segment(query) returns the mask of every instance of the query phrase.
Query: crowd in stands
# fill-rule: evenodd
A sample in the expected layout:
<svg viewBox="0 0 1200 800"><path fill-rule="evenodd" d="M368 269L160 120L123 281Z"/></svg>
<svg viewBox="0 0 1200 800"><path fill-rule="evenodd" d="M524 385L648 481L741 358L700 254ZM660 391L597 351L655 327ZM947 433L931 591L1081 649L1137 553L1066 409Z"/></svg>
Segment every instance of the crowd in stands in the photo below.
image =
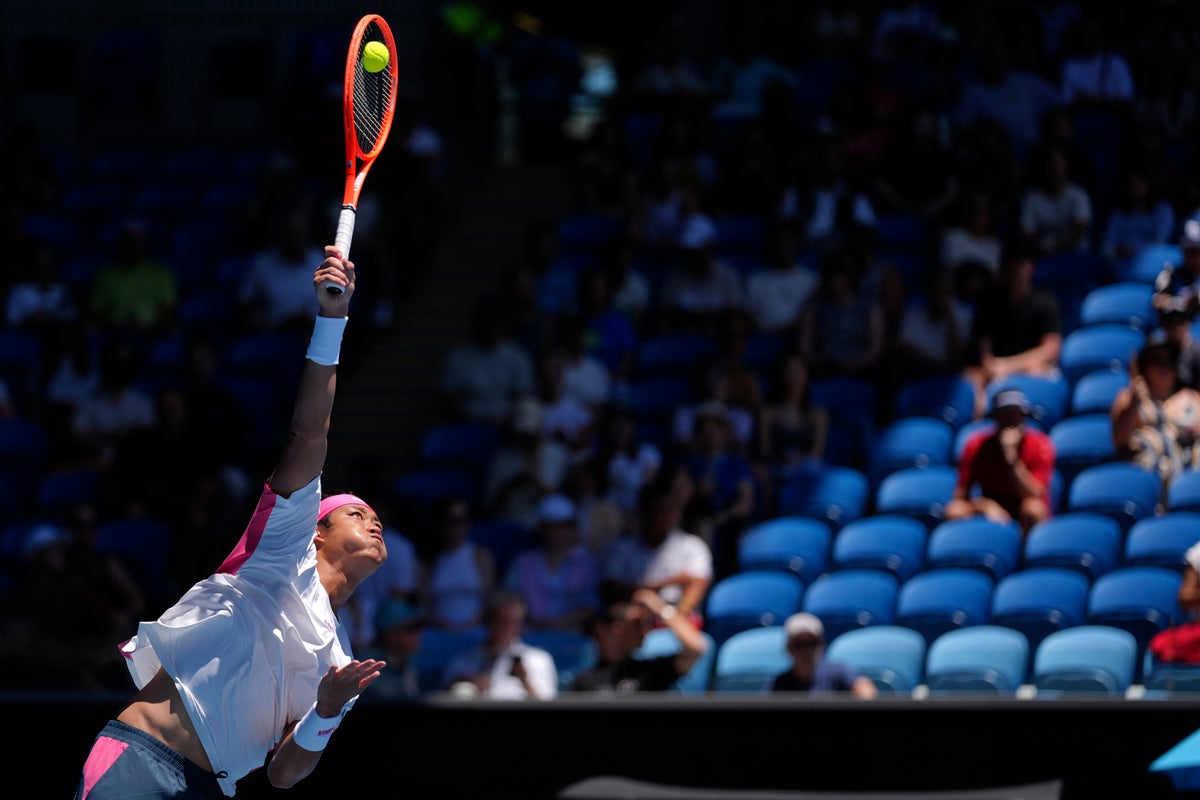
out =
<svg viewBox="0 0 1200 800"><path fill-rule="evenodd" d="M781 516L815 514L836 535L849 520L794 500L835 469L860 473L869 487L860 516L877 514L877 437L912 414L902 404L916 385L953 387L935 415L962 444L931 461L956 473L934 521L983 518L1018 525L1023 538L1068 507L1069 478L1055 462L1053 414L1067 418L1083 374L1068 369L1070 336L1090 324L1085 301L1101 287L1140 283L1147 307L1123 323L1134 334L1093 371L1121 374L1102 406L1112 461L1133 461L1161 478L1154 514L1167 513L1170 483L1193 468L1200 427L1194 321L1200 230L1200 173L1196 150L1200 19L1180 4L1073 3L961 4L916 2L750 5L731 15L721 52L704 56L684 18L667 18L617 63L620 88L583 141L558 145L575 194L559 218L530 220L510 261L496 261L494 286L472 302L470 333L445 351L436 433L470 433L427 467L463 477L456 491L408 492L402 479L379 506L389 531L389 566L343 615L358 647L397 655L385 689L392 698L453 686L470 695L550 697L577 687L669 686L719 643L705 613L713 589L742 569L740 544L754 526ZM34 563L56 547L91 565L57 578L9 569L2 589L27 609L52 580L103 623L78 621L115 644L131 615L150 613L199 563L218 563L274 445L265 407L302 352L234 369L240 344L258 337L296 337L313 306L307 278L329 210L302 170L284 162L243 178L241 198L204 216L209 227L147 214L98 227L87 247L67 251L66 168L30 176L36 144L14 137L5 155L5 174L40 189L8 197L10 234L36 253L34 274L5 276L6 320L4 365L0 412L12 425L1 489L28 513L5 532L6 564ZM167 574L142 575L146 563L98 550L87 533L100 519L162 522L171 558ZM778 685L825 683L870 696L852 673L812 666L832 627L804 616L785 626L796 672ZM376 254L431 253L437 245L409 242L414 204L401 189L363 227ZM595 638L609 673L571 673L543 656L563 630ZM561 77L565 47L548 35L512 48L513 75L535 87L538 66ZM683 647L645 675L624 663L654 631L668 627ZM414 138L396 185L434 180L432 132ZM460 634L457 659L412 667L431 631ZM189 233L230 236L224 260L197 271ZM41 634L38 620L5 619L10 655ZM99 658L88 675L40 677L97 689L119 681ZM372 313L385 328L400 295L388 295ZM232 430L255 432L235 459L227 447ZM52 479L71 477L66 500L50 502ZM27 683L5 660L0 682ZM15 444L22 422L39 446ZM1057 388L1056 410L1036 390ZM1146 253L1165 254L1146 272Z"/></svg>

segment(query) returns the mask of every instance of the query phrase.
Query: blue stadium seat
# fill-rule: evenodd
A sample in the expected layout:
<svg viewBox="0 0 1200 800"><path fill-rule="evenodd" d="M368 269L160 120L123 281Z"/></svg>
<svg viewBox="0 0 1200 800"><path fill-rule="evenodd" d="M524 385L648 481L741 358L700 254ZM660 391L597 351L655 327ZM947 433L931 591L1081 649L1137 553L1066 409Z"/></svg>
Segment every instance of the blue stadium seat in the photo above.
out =
<svg viewBox="0 0 1200 800"><path fill-rule="evenodd" d="M946 505L952 497L957 478L957 469L947 465L932 465L925 468L908 468L891 473L881 483L875 496L875 512L910 516L921 521L931 530L942 520Z"/></svg>
<svg viewBox="0 0 1200 800"><path fill-rule="evenodd" d="M1194 695L1200 692L1200 664L1190 663L1175 663L1151 661L1149 665L1144 667L1144 676L1143 683L1147 697L1178 694Z"/></svg>
<svg viewBox="0 0 1200 800"><path fill-rule="evenodd" d="M31 331L11 328L0 328L0 380L5 384L18 411L25 416L31 415L33 400L39 396L37 385L40 373L43 348L43 341L41 336Z"/></svg>
<svg viewBox="0 0 1200 800"><path fill-rule="evenodd" d="M542 629L527 631L520 636L525 644L545 650L553 658L557 672L559 690L566 690L578 674L594 666L598 659L597 645L592 636L581 631L567 630Z"/></svg>
<svg viewBox="0 0 1200 800"><path fill-rule="evenodd" d="M928 570L946 567L965 567L982 571L995 581L1017 570L1021 563L1022 534L1019 525L1014 521L1003 523L982 517L942 521L930 532L927 544L925 565Z"/></svg>
<svg viewBox="0 0 1200 800"><path fill-rule="evenodd" d="M698 333L664 333L646 337L639 343L634 364L634 377L678 377L691 379L696 370L696 365L710 358L716 352L717 344L715 337Z"/></svg>
<svg viewBox="0 0 1200 800"><path fill-rule="evenodd" d="M873 681L881 694L908 696L922 681L927 642L920 634L905 627L881 624L846 631L828 644L825 654L826 660L844 663Z"/></svg>
<svg viewBox="0 0 1200 800"><path fill-rule="evenodd" d="M923 569L928 532L924 524L918 520L902 515L876 514L850 523L840 530L834 540L831 564L835 570L862 569L876 569L890 573L902 582Z"/></svg>
<svg viewBox="0 0 1200 800"><path fill-rule="evenodd" d="M892 624L894 620L894 607L899 584L895 577L883 571L868 569L828 572L818 578L808 587L803 600L803 610L813 614L822 620L827 640L832 642L848 631L870 626Z"/></svg>
<svg viewBox="0 0 1200 800"><path fill-rule="evenodd" d="M876 488L886 476L903 468L951 464L955 428L948 422L930 417L903 417L892 422L878 432L869 445L868 458L869 477Z"/></svg>
<svg viewBox="0 0 1200 800"><path fill-rule="evenodd" d="M1187 550L1200 541L1200 512L1180 511L1169 511L1161 515L1141 519L1131 527L1126 536L1123 566L1157 566L1181 572L1187 563L1184 557Z"/></svg>
<svg viewBox="0 0 1200 800"><path fill-rule="evenodd" d="M740 692L753 692L760 693L768 691L775 677L791 668L791 661L786 650L786 632L781 624L767 627L753 628L736 633L718 645L711 688L715 693Z"/></svg>
<svg viewBox="0 0 1200 800"><path fill-rule="evenodd" d="M840 466L858 467L862 465L875 424L879 393L875 383L864 379L837 377L825 377L812 380L810 388L810 405L826 410L829 420L825 458L828 463Z"/></svg>
<svg viewBox="0 0 1200 800"><path fill-rule="evenodd" d="M1167 490L1166 511L1200 511L1200 470L1193 468L1178 474L1171 482Z"/></svg>
<svg viewBox="0 0 1200 800"><path fill-rule="evenodd" d="M0 463L11 464L21 464L30 469L37 470L46 465L49 457L49 444L48 433L42 425L24 417L0 419Z"/></svg>
<svg viewBox="0 0 1200 800"><path fill-rule="evenodd" d="M1042 431L1049 431L1056 423L1067 415L1070 395L1070 386L1065 379L1018 373L990 383L987 388L986 395L989 407L993 398L1001 391L1018 390L1024 393L1029 400L1031 407L1031 419Z"/></svg>
<svg viewBox="0 0 1200 800"><path fill-rule="evenodd" d="M1034 526L1025 538L1023 559L1024 568L1043 567L1064 567L1081 573L1091 582L1120 565L1122 560L1121 547L1122 533L1119 523L1110 517L1090 512L1069 512L1046 519Z"/></svg>
<svg viewBox="0 0 1200 800"><path fill-rule="evenodd" d="M1157 325L1157 316L1151 304L1151 297L1154 291L1153 285L1143 282L1119 282L1094 288L1084 296L1080 314L1080 325L1087 326L1101 324L1118 324L1142 331L1149 330Z"/></svg>
<svg viewBox="0 0 1200 800"><path fill-rule="evenodd" d="M847 524L864 516L868 508L869 494L869 484L866 474L849 467L826 466L818 470L786 475L779 482L776 493L775 514L786 516L805 516L825 521L835 531Z"/></svg>
<svg viewBox="0 0 1200 800"><path fill-rule="evenodd" d="M1117 456L1112 437L1112 422L1108 413L1095 412L1068 417L1059 421L1048 432L1055 449L1055 464L1068 488L1078 473L1089 467L1113 461Z"/></svg>
<svg viewBox="0 0 1200 800"><path fill-rule="evenodd" d="M1176 624L1183 619L1177 594L1181 578L1177 571L1151 566L1120 567L1098 578L1091 587L1088 599L1088 624L1105 625L1125 630L1134 635L1138 648L1135 680L1141 680L1141 658L1150 639L1158 632Z"/></svg>
<svg viewBox="0 0 1200 800"><path fill-rule="evenodd" d="M419 447L419 459L422 466L433 467L465 468L483 474L502 441L503 431L498 425L480 421L441 422L427 428L421 436Z"/></svg>
<svg viewBox="0 0 1200 800"><path fill-rule="evenodd" d="M409 524L416 530L423 530L433 523L432 516L434 505L441 501L461 497L472 509L478 509L482 501L483 479L474 469L417 466L401 474L394 482L394 496L403 514L410 515Z"/></svg>
<svg viewBox="0 0 1200 800"><path fill-rule="evenodd" d="M1013 629L996 625L977 625L949 631L935 639L928 647L925 668L925 681L931 696L971 693L1013 696L1025 681L1030 659L1030 645L1023 634Z"/></svg>
<svg viewBox="0 0 1200 800"><path fill-rule="evenodd" d="M1031 657L1042 640L1052 632L1086 623L1089 582L1086 576L1076 571L1061 567L1027 567L1000 580L993 591L990 612L992 624L1004 626L1022 632L1028 643Z"/></svg>
<svg viewBox="0 0 1200 800"><path fill-rule="evenodd" d="M782 625L790 615L800 610L806 587L797 575L779 570L755 570L735 573L715 582L706 597L704 612L704 630L711 636L718 647L733 634L750 628Z"/></svg>
<svg viewBox="0 0 1200 800"><path fill-rule="evenodd" d="M1068 490L1066 506L1066 511L1086 511L1101 514L1115 519L1125 533L1138 520L1155 514L1162 496L1161 482L1157 473L1145 470L1130 462L1112 462L1085 468L1074 477Z"/></svg>
<svg viewBox="0 0 1200 800"><path fill-rule="evenodd" d="M1125 282L1143 283L1151 286L1165 265L1182 263L1182 248L1176 243L1158 243L1143 247L1131 258L1119 266L1117 276L1118 280Z"/></svg>
<svg viewBox="0 0 1200 800"><path fill-rule="evenodd" d="M89 466L83 466L75 468L51 472L42 478L38 487L38 507L45 512L58 513L63 512L75 504L95 502L98 498L102 475L100 468Z"/></svg>
<svg viewBox="0 0 1200 800"><path fill-rule="evenodd" d="M957 431L973 419L974 414L975 394L973 386L959 375L947 376L938 376L915 379L904 384L898 393L894 405L894 415L897 419L909 417L930 417L942 420L949 424Z"/></svg>
<svg viewBox="0 0 1200 800"><path fill-rule="evenodd" d="M164 599L168 585L168 576L174 536L173 528L164 521L146 517L123 517L101 521L96 525L95 549L99 552L115 556L126 566L148 600L152 605Z"/></svg>
<svg viewBox="0 0 1200 800"><path fill-rule="evenodd" d="M755 253L761 257L766 243L768 227L768 222L765 216L752 214L725 214L715 217L716 237L714 248L718 251L738 251Z"/></svg>
<svg viewBox="0 0 1200 800"><path fill-rule="evenodd" d="M1129 384L1129 374L1124 370L1104 369L1084 375L1073 385L1069 412L1073 415L1096 413L1108 414L1118 393Z"/></svg>
<svg viewBox="0 0 1200 800"><path fill-rule="evenodd" d="M1072 386L1085 375L1104 369L1115 371L1128 370L1131 358L1139 351L1144 342L1144 333L1126 326L1109 323L1090 326L1073 330L1065 336L1060 357L1060 368L1064 376Z"/></svg>
<svg viewBox="0 0 1200 800"><path fill-rule="evenodd" d="M948 631L989 622L991 597L994 585L992 579L982 571L958 567L949 567L919 573L900 586L896 599L894 623L917 630L930 643Z"/></svg>
<svg viewBox="0 0 1200 800"><path fill-rule="evenodd" d="M1137 653L1137 644L1133 636L1126 631L1104 625L1082 625L1049 634L1040 644L1035 652L1033 678L1038 697L1054 697L1069 693L1095 693L1122 697L1133 683Z"/></svg>
<svg viewBox="0 0 1200 800"><path fill-rule="evenodd" d="M537 543L535 531L518 523L498 518L483 518L472 520L469 537L472 542L487 549L492 554L496 575L502 579L506 574L513 558L523 550L532 547Z"/></svg>
<svg viewBox="0 0 1200 800"><path fill-rule="evenodd" d="M579 250L595 250L604 246L622 231L623 222L619 216L597 213L582 212L565 215L559 218L557 225L558 245L562 251Z"/></svg>
<svg viewBox="0 0 1200 800"><path fill-rule="evenodd" d="M737 562L739 571L779 569L796 574L806 585L824 572L828 564L832 534L827 523L813 518L788 516L768 519L751 525L737 540Z"/></svg>
<svg viewBox="0 0 1200 800"><path fill-rule="evenodd" d="M300 335L278 331L265 331L242 335L231 341L224 355L224 365L229 375L269 376L278 382L280 389L291 395L298 382L307 343Z"/></svg>
<svg viewBox="0 0 1200 800"><path fill-rule="evenodd" d="M700 634L706 641L709 647L697 660L688 672L679 678L671 689L675 692L692 695L706 693L710 686L713 668L716 658L717 648L711 636L701 630ZM675 633L667 628L656 628L647 632L642 644L634 654L635 658L651 658L678 653L682 645Z"/></svg>

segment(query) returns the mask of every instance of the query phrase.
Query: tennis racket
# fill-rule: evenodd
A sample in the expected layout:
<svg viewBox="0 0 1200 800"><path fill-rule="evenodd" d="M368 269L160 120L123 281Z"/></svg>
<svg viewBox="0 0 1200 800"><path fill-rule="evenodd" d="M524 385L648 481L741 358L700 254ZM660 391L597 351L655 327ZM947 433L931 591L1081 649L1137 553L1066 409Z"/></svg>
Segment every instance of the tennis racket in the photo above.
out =
<svg viewBox="0 0 1200 800"><path fill-rule="evenodd" d="M369 14L362 17L356 25L349 46L344 78L343 117L345 140L345 177L342 207L338 219L335 242L345 258L349 258L356 217L356 209L365 178L384 145L391 127L395 108L398 81L396 48L391 30L385 20L377 14ZM388 49L389 57L386 66L378 72L368 72L363 65L363 50L369 42L380 42ZM341 294L342 288L329 282L324 288L331 294Z"/></svg>

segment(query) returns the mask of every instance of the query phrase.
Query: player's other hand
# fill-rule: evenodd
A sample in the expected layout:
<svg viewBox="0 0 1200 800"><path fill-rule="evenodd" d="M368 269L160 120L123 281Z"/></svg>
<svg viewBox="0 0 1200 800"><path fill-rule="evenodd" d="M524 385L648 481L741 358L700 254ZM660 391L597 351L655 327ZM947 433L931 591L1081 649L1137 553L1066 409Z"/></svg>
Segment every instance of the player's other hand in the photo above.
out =
<svg viewBox="0 0 1200 800"><path fill-rule="evenodd" d="M349 301L355 290L355 268L353 262L342 258L341 251L335 246L329 245L324 248L325 258L314 275L313 280L314 287L323 316L348 316ZM339 294L331 294L322 287L329 282L342 287L343 291Z"/></svg>
<svg viewBox="0 0 1200 800"><path fill-rule="evenodd" d="M318 715L328 718L338 715L343 705L358 695L378 678L386 663L380 660L369 659L361 661L354 660L341 669L331 666L318 685L317 710Z"/></svg>

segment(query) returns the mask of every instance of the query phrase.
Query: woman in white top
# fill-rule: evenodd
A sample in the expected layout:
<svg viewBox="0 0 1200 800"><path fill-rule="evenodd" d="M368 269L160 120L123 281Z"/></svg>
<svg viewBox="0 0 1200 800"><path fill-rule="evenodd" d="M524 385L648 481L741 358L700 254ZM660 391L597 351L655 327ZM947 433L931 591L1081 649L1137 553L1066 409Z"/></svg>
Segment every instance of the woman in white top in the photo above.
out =
<svg viewBox="0 0 1200 800"><path fill-rule="evenodd" d="M482 624L486 600L495 587L494 561L491 552L469 540L471 521L469 506L464 500L456 498L442 502L435 515L437 549L430 558L422 586L423 606L429 611L430 625L454 629L470 629Z"/></svg>

